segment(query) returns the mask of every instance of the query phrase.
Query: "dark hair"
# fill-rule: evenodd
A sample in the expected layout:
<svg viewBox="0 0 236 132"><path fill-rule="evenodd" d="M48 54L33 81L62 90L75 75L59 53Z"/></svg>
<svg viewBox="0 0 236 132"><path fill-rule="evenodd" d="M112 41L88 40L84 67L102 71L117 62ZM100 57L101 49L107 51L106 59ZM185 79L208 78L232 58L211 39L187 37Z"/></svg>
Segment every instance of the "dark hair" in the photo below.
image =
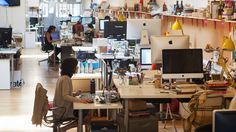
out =
<svg viewBox="0 0 236 132"><path fill-rule="evenodd" d="M61 76L64 75L68 75L66 76L72 77L72 76L75 72L75 70L77 66L78 62L77 59L73 58L68 58L64 60L63 61L61 65Z"/></svg>
<svg viewBox="0 0 236 132"><path fill-rule="evenodd" d="M91 24L88 24L88 27L93 29L93 27L94 29L93 24L89 23Z"/></svg>
<svg viewBox="0 0 236 132"><path fill-rule="evenodd" d="M56 27L52 25L51 26L50 25L47 31L47 32L52 33L52 30L56 29Z"/></svg>
<svg viewBox="0 0 236 132"><path fill-rule="evenodd" d="M78 20L77 23L80 24L81 24L81 20Z"/></svg>
<svg viewBox="0 0 236 132"><path fill-rule="evenodd" d="M104 19L106 19L110 21L111 17L110 19L110 16L105 16Z"/></svg>

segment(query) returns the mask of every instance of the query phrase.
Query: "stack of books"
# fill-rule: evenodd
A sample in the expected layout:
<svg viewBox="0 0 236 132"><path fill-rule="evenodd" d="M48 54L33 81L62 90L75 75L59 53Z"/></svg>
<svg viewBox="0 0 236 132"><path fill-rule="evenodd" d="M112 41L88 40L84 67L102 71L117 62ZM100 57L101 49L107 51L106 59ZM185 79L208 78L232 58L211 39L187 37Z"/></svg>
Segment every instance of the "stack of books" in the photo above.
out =
<svg viewBox="0 0 236 132"><path fill-rule="evenodd" d="M229 85L227 81L215 80L208 80L210 81L206 81L206 85L209 90L218 90L223 91L227 90L227 89Z"/></svg>

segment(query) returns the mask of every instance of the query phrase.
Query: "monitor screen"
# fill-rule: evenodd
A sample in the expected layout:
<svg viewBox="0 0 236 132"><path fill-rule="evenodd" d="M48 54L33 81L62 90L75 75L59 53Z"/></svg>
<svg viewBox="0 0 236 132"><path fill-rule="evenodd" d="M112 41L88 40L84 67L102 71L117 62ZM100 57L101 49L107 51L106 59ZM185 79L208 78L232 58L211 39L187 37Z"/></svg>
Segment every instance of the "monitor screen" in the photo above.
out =
<svg viewBox="0 0 236 132"><path fill-rule="evenodd" d="M2 47L6 48L8 44L11 44L12 36L12 28L0 28L0 43L1 47Z"/></svg>
<svg viewBox="0 0 236 132"><path fill-rule="evenodd" d="M162 52L162 65L163 63L162 72L163 72L162 77L165 79L170 79L175 78L173 79L180 78L203 78L203 64L202 49L164 49Z"/></svg>
<svg viewBox="0 0 236 132"><path fill-rule="evenodd" d="M92 23L93 25L93 19L95 18L91 17L82 17L81 22L84 26L85 25Z"/></svg>
<svg viewBox="0 0 236 132"><path fill-rule="evenodd" d="M151 65L152 64L151 61L151 48L140 48L140 64L143 65Z"/></svg>
<svg viewBox="0 0 236 132"><path fill-rule="evenodd" d="M71 22L75 23L79 21L80 21L81 17L79 16L72 16L71 18Z"/></svg>
<svg viewBox="0 0 236 132"><path fill-rule="evenodd" d="M20 0L5 0L9 5L10 6L20 6Z"/></svg>
<svg viewBox="0 0 236 132"><path fill-rule="evenodd" d="M236 128L235 124L236 125L235 121L236 117L236 110L214 110L213 115L213 132L236 132Z"/></svg>
<svg viewBox="0 0 236 132"><path fill-rule="evenodd" d="M108 79L108 74L107 69L108 71L106 63L103 59L100 60L101 70L101 78L102 88L104 89L108 88L108 82L109 84Z"/></svg>
<svg viewBox="0 0 236 132"><path fill-rule="evenodd" d="M184 36L180 35L182 36L151 36L151 55L152 63L161 63L162 61L162 50L165 49L188 49L189 47L189 36Z"/></svg>
<svg viewBox="0 0 236 132"><path fill-rule="evenodd" d="M58 31L53 32L51 34L52 40L60 40L60 32Z"/></svg>
<svg viewBox="0 0 236 132"><path fill-rule="evenodd" d="M161 35L161 20L159 19L127 19L127 37L126 35L127 40L138 40L142 39L140 38L142 30L144 30L144 29L148 31L148 33L149 39L151 35Z"/></svg>
<svg viewBox="0 0 236 132"><path fill-rule="evenodd" d="M150 69L152 64L151 61L151 48L140 48L140 61L141 69Z"/></svg>
<svg viewBox="0 0 236 132"><path fill-rule="evenodd" d="M109 21L108 19L99 19L99 31L104 31L104 22Z"/></svg>
<svg viewBox="0 0 236 132"><path fill-rule="evenodd" d="M5 0L0 0L0 6L9 6L8 2Z"/></svg>
<svg viewBox="0 0 236 132"><path fill-rule="evenodd" d="M125 38L126 36L126 20L125 22L117 21L106 21L108 22L104 22L104 38L110 37L113 38Z"/></svg>

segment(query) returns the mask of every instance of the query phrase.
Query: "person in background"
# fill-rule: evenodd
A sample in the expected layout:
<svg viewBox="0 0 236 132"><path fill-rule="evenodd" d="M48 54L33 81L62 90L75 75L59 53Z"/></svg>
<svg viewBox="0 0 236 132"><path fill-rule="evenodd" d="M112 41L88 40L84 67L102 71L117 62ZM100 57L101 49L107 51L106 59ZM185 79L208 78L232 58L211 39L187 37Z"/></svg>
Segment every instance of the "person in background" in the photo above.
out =
<svg viewBox="0 0 236 132"><path fill-rule="evenodd" d="M89 25L88 23L88 28L86 32L85 33L85 37L87 41L87 42L91 42L92 44L92 39L94 38L95 30L93 26L94 25L90 23Z"/></svg>
<svg viewBox="0 0 236 132"><path fill-rule="evenodd" d="M72 30L72 31L74 35L77 34L79 36L81 36L81 31L83 33L84 32L84 28L80 21L77 21L77 23L73 25Z"/></svg>
<svg viewBox="0 0 236 132"><path fill-rule="evenodd" d="M50 26L49 27L46 33L45 34L45 44L47 49L49 50L54 50L54 53L49 57L49 62L54 62L54 56L56 55L56 62L59 62L59 58L57 56L61 51L61 48L57 48L59 47L55 46L55 51L54 48L54 47L52 43L57 41L55 40L53 40L51 34L52 36L52 33L56 31L56 27L52 25Z"/></svg>
<svg viewBox="0 0 236 132"><path fill-rule="evenodd" d="M110 16L106 16L103 18L110 21L111 20Z"/></svg>
<svg viewBox="0 0 236 132"><path fill-rule="evenodd" d="M54 106L58 107L62 107L66 108L66 110L64 114L63 119L76 119L76 117L78 117L78 111L73 109L73 103L76 102L83 103L87 103L92 100L85 99L81 99L74 97L73 92L72 82L71 77L74 76L72 75L78 71L77 66L78 62L77 59L73 58L66 58L62 63L60 69L61 67L61 75L58 79L56 84L56 88L53 102ZM70 124L65 126L61 128L62 132L74 127L77 127L78 123L77 120L76 120ZM84 121L89 121L90 117L89 116L88 111L83 111L84 115L83 116ZM62 113L62 111L55 111L53 114L56 119L60 118L60 116Z"/></svg>

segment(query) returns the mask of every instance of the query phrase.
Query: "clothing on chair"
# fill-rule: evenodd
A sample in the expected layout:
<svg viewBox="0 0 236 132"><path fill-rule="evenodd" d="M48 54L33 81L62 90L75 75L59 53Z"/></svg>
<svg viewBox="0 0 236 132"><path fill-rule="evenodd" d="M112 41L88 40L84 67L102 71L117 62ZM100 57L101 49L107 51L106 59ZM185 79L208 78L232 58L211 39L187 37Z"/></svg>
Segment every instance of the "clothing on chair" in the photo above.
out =
<svg viewBox="0 0 236 132"><path fill-rule="evenodd" d="M31 121L32 121L32 124L39 125L41 126L43 117L46 116L46 115L48 111L48 103L47 90L43 88L43 87L39 82L36 87L35 94L34 106L33 113Z"/></svg>

